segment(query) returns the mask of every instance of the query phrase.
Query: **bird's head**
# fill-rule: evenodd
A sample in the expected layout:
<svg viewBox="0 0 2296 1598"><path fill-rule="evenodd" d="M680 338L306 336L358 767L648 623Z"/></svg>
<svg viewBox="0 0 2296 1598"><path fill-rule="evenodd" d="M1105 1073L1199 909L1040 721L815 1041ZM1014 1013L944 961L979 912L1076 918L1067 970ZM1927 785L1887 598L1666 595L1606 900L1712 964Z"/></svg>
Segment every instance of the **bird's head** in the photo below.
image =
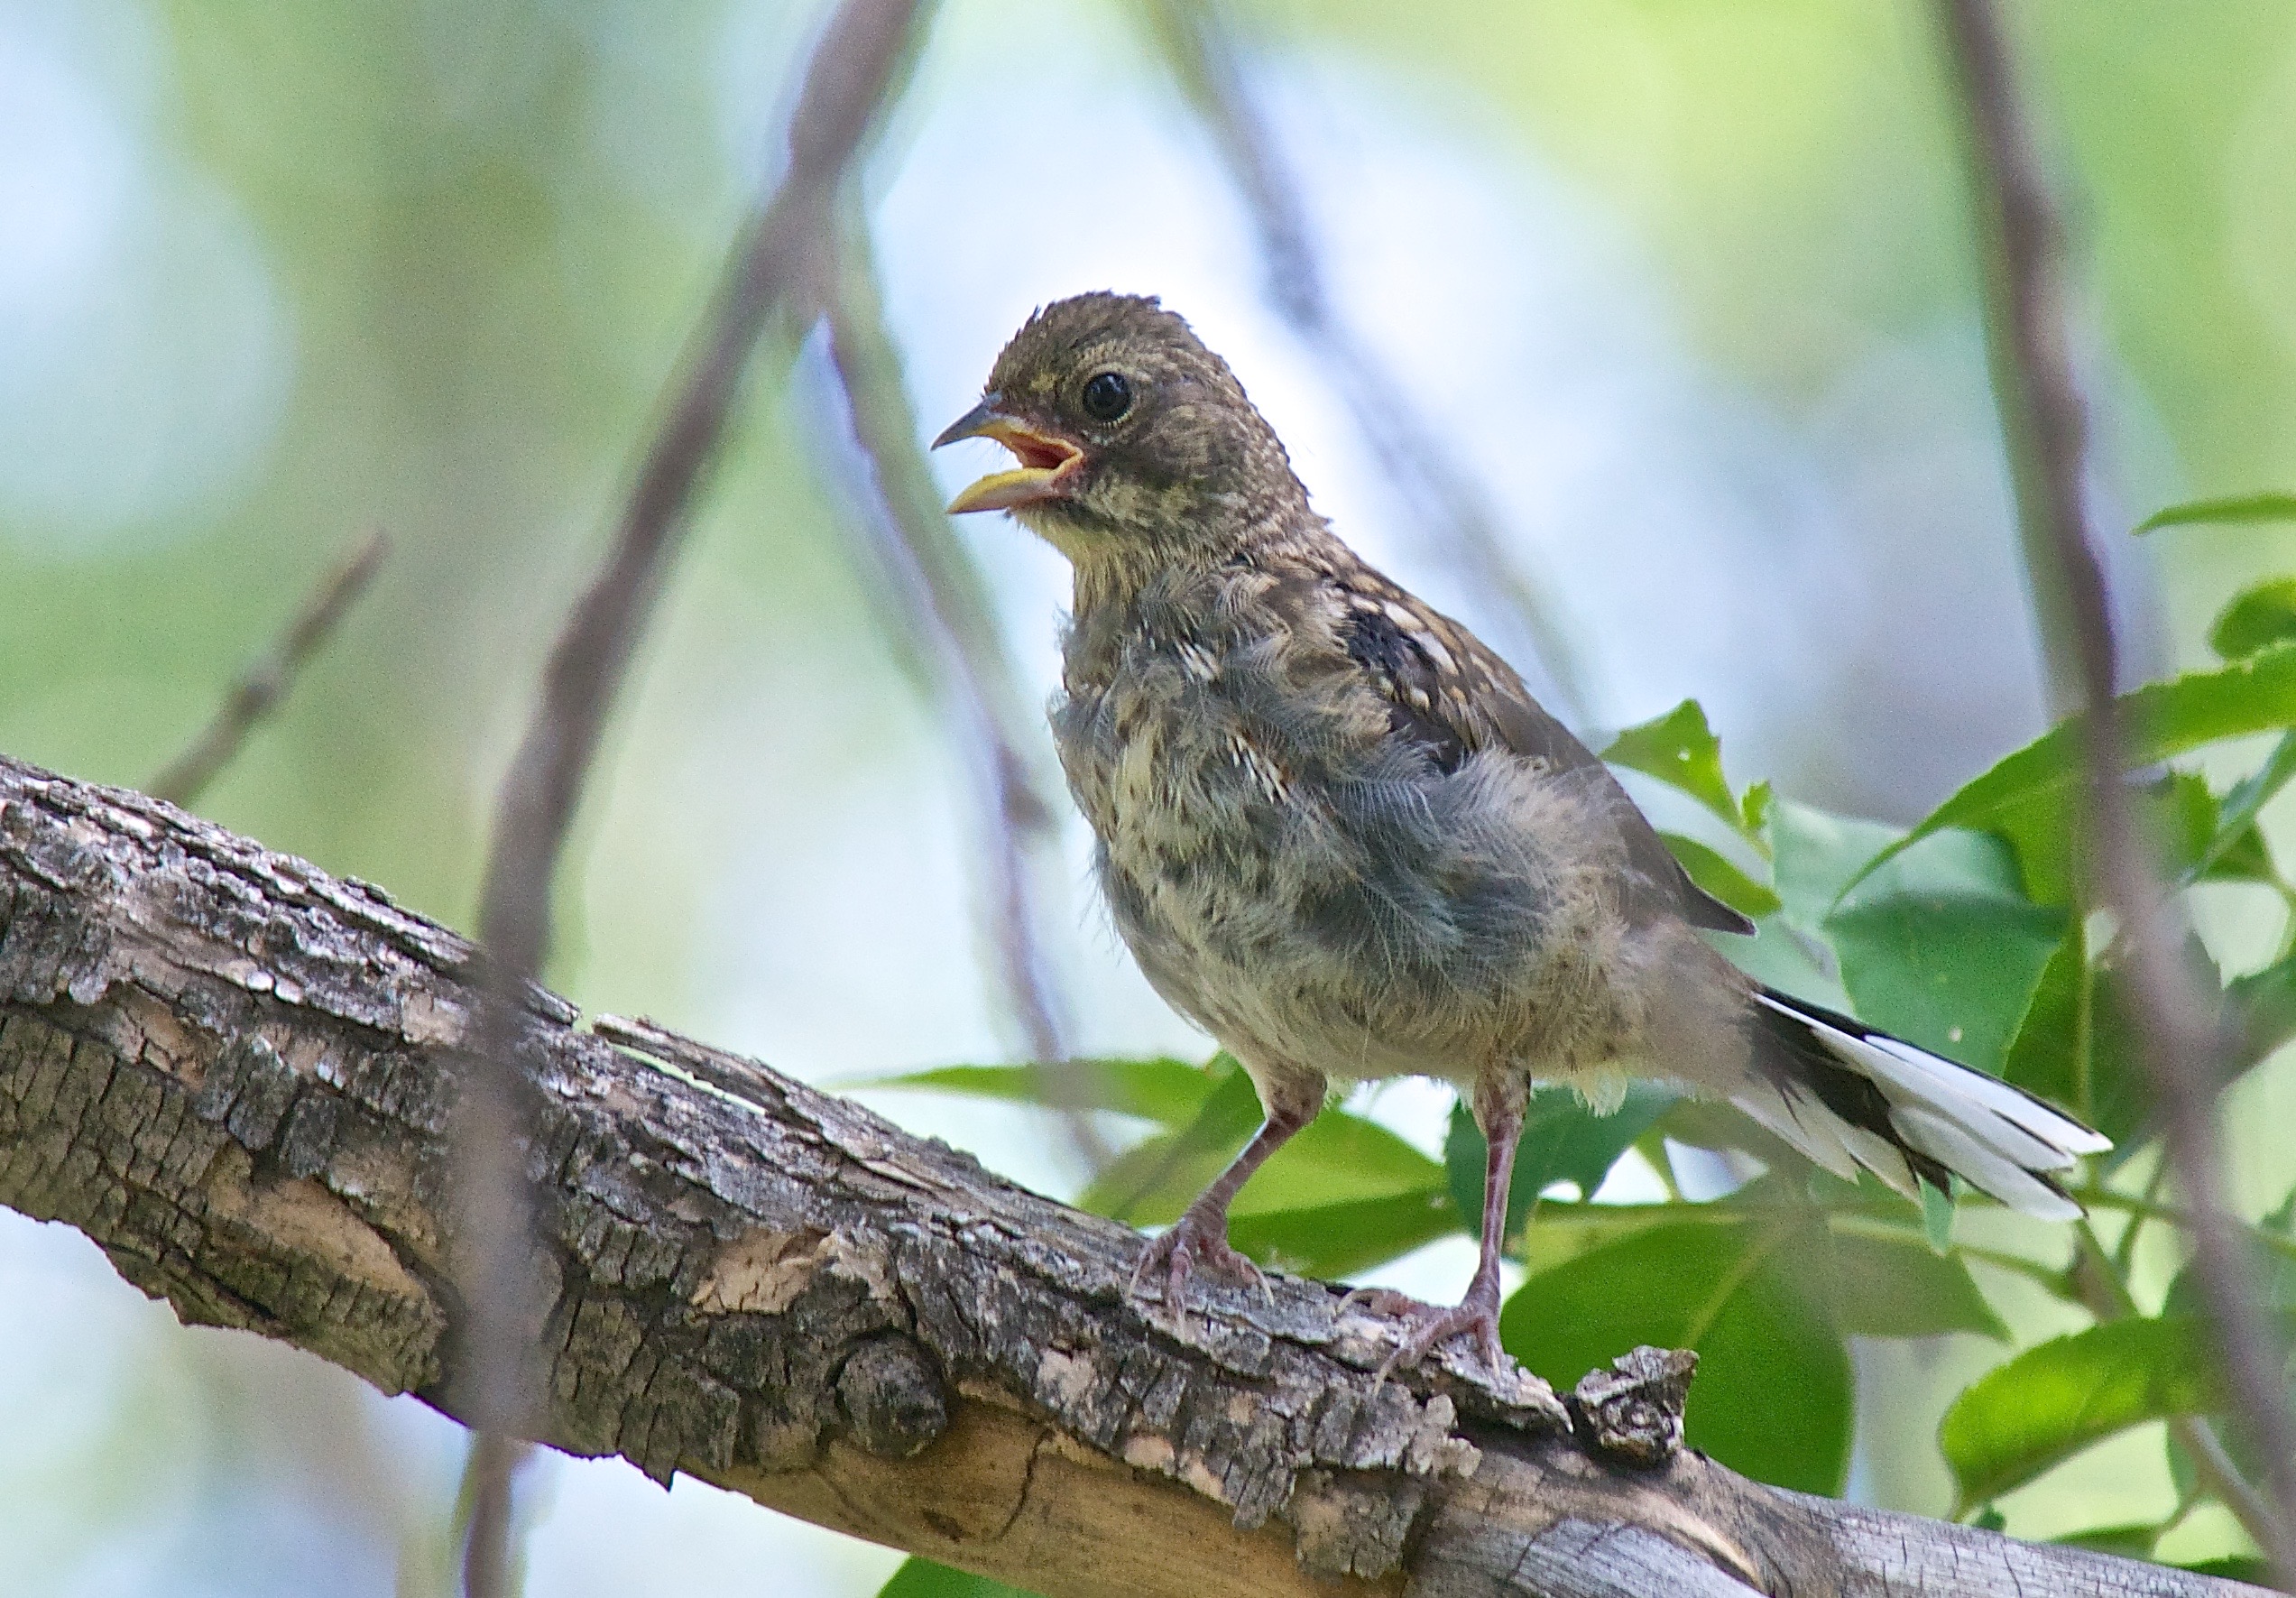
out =
<svg viewBox="0 0 2296 1598"><path fill-rule="evenodd" d="M1061 300L1037 310L999 355L981 403L940 435L934 448L968 438L992 438L1018 457L1015 467L981 478L956 496L950 512L1008 510L1078 565L1146 564L1228 553L1260 526L1306 503L1281 445L1223 361L1154 299L1093 292Z"/></svg>

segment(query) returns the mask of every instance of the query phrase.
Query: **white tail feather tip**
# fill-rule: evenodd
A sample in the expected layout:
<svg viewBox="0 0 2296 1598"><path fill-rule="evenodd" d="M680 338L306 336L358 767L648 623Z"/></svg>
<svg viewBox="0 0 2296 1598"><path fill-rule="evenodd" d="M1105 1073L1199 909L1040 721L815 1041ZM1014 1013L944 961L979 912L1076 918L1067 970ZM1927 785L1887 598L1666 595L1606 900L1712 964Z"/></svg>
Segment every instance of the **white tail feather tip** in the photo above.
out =
<svg viewBox="0 0 2296 1598"><path fill-rule="evenodd" d="M1758 993L1757 1002L1807 1030L1836 1060L1878 1088L1889 1104L1890 1129L1910 1150L1937 1161L2010 1207L2042 1218L2069 1221L2083 1212L2043 1175L2070 1168L2080 1156L2110 1150L2112 1141L2004 1081L1882 1033L1852 1033L1768 993ZM1913 1191L1910 1164L1887 1138L1849 1122L1791 1087L1765 1082L1762 1109L1748 1112L1830 1170L1848 1154L1902 1192Z"/></svg>

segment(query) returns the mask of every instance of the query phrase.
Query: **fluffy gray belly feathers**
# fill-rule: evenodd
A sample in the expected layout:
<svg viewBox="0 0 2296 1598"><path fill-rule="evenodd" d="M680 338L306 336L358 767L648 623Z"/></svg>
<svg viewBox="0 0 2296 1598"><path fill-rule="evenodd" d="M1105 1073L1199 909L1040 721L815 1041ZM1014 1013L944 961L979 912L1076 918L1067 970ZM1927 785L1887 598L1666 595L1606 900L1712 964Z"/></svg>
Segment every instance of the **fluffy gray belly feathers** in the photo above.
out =
<svg viewBox="0 0 2296 1598"><path fill-rule="evenodd" d="M1099 873L1118 928L1157 990L1262 1076L1313 1074L1342 1080L1417 1073L1466 1084L1494 1069L1580 1085L1598 1103L1624 1085L1618 1066L1690 1078L1725 1076L1740 1008L1704 945L1670 927L1634 928L1618 902L1625 861L1608 816L1608 785L1501 751L1482 751L1447 772L1364 725L1342 698L1271 688L1246 659L1129 660L1101 688L1074 691L1054 712L1069 783L1097 833ZM1655 998L1710 1011L1668 1026L1689 1056L1651 1060ZM1636 978L1670 965L1664 989Z"/></svg>

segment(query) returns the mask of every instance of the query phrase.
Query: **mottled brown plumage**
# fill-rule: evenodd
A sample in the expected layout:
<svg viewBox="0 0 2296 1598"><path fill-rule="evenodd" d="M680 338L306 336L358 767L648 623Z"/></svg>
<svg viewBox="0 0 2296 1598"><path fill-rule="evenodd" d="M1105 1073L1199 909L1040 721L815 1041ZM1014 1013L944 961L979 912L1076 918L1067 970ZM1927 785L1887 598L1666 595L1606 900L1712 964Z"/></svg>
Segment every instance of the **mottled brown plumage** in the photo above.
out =
<svg viewBox="0 0 2296 1598"><path fill-rule="evenodd" d="M1096 293L1047 306L998 357L983 402L941 438L995 437L1021 462L966 489L952 510L1007 509L1071 559L1075 593L1053 729L1072 791L1098 836L1098 873L1120 932L1157 990L1242 1061L1268 1115L1260 1135L1141 1261L1176 1315L1193 1265L1257 1279L1224 1241L1227 1202L1261 1161L1320 1109L1332 1083L1418 1073L1457 1084L1492 1148L1480 1268L1458 1309L1415 1307L1397 1357L1415 1360L1443 1337L1467 1331L1497 1364L1498 1268L1511 1155L1531 1082L1570 1082L1598 1106L1615 1103L1631 1074L1731 1099L1832 1169L1869 1167L1904 1190L1951 1166L2009 1201L2050 1207L2046 1175L2102 1140L1991 1080L1757 987L1705 944L1698 930L1748 932L1752 924L1696 887L1600 761L1535 702L1516 673L1471 633L1360 560L1314 513L1282 446L1223 362L1155 301Z"/></svg>

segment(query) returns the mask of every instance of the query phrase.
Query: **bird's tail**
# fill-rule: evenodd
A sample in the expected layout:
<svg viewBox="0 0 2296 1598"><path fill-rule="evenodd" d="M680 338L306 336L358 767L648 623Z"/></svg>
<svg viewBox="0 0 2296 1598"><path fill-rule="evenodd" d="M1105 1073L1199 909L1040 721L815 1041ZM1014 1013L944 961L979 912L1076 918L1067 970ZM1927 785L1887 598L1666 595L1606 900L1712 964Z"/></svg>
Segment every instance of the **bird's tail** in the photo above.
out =
<svg viewBox="0 0 2296 1598"><path fill-rule="evenodd" d="M1923 1049L1825 1008L1763 987L1754 993L1753 1076L1731 1099L1752 1118L1833 1174L1853 1181L1860 1165L1907 1196L1918 1197L1917 1177L1942 1188L1950 1172L2013 1209L2044 1219L2072 1220L2083 1213L2054 1178L2083 1155L2107 1151L2111 1141L2012 1085Z"/></svg>

